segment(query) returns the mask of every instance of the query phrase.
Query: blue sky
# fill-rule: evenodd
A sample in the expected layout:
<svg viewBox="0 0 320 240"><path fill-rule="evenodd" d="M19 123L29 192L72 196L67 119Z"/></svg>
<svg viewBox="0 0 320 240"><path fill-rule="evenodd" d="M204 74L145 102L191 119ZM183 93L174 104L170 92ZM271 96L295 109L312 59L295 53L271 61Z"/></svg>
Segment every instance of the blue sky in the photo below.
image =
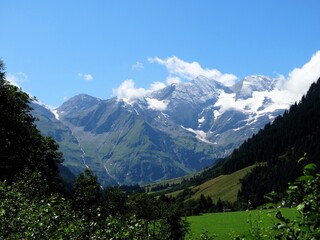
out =
<svg viewBox="0 0 320 240"><path fill-rule="evenodd" d="M133 89L147 89L177 81L189 81L196 73L210 73L214 77L225 77L232 80L255 74L274 76L282 75L287 78L295 68L300 68L309 61L320 49L320 0L225 0L221 1L209 0L157 0L151 1L143 0L116 0L112 1L94 0L90 1L34 0L5 0L0 2L0 24L1 28L0 49L0 58L5 62L7 77L44 103L54 107L61 105L63 101L80 93L86 93L102 99L107 99L116 95L117 90L124 82L129 83Z"/></svg>

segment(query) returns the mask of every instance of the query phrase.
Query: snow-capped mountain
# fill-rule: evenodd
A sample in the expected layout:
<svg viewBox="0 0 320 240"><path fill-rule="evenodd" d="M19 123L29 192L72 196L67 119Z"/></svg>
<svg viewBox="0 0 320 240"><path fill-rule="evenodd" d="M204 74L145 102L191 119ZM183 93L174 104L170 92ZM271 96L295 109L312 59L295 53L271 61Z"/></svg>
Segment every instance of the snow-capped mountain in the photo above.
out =
<svg viewBox="0 0 320 240"><path fill-rule="evenodd" d="M192 81L183 83L176 83L159 90L149 93L143 97L133 99L117 98L102 100L83 94L73 97L50 114L46 113L45 118L40 110L35 111L35 115L40 115L39 127L45 134L53 136L61 146L61 150L65 155L65 166L69 167L76 174L87 166L96 173L103 184L121 184L144 183L176 177L190 173L212 164L219 158L225 156L249 137L289 107L287 103L275 101L277 93L278 79L257 75L246 77L230 88L216 81L200 76Z"/></svg>
<svg viewBox="0 0 320 240"><path fill-rule="evenodd" d="M253 76L249 76L245 78L234 86L234 88L236 95L236 99L245 99L252 98L253 96L253 92L257 92L270 91L274 90L275 87L278 82L278 79L276 79L264 76L259 75L255 75Z"/></svg>

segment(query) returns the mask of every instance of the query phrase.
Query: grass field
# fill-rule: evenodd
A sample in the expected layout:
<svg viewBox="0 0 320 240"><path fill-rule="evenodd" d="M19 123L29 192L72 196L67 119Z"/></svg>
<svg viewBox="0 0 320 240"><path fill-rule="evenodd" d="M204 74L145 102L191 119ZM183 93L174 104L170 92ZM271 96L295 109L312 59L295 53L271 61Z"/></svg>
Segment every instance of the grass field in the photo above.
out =
<svg viewBox="0 0 320 240"><path fill-rule="evenodd" d="M263 229L269 233L272 231L271 229L274 223L277 221L275 217L276 210L255 210L253 211L244 211L234 212L218 213L204 214L200 216L192 216L187 218L187 220L190 224L190 235L185 239L199 239L200 235L206 232L210 236L214 236L214 239L224 240L225 239L227 240L235 238L236 236L243 237L245 236L245 239L256 239L249 236L250 225L257 229L258 228ZM298 212L294 209L283 208L281 211L285 217L292 219L298 216Z"/></svg>
<svg viewBox="0 0 320 240"><path fill-rule="evenodd" d="M221 175L215 178L205 182L197 186L191 187L189 188L196 193L192 197L192 199L199 199L202 193L205 196L210 196L213 202L216 203L219 197L224 201L235 202L237 199L237 194L241 187L240 180L242 178L252 170L256 165L252 165L228 175ZM182 190L177 191L166 194L168 196L176 197Z"/></svg>
<svg viewBox="0 0 320 240"><path fill-rule="evenodd" d="M239 180L251 171L256 165L254 165L242 169L233 173L229 175L221 175L202 184L191 189L196 192L191 198L196 199L200 198L201 193L205 196L210 196L214 203L216 203L219 197L224 201L235 202L237 199L237 194L240 189L241 185Z"/></svg>

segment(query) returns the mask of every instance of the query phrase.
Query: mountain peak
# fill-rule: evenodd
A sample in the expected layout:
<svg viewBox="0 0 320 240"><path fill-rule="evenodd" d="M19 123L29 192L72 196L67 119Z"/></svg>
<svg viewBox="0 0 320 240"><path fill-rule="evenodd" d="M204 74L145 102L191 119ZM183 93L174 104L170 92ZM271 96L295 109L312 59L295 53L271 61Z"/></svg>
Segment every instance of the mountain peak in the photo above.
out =
<svg viewBox="0 0 320 240"><path fill-rule="evenodd" d="M259 75L252 75L246 77L241 81L236 84L234 88L235 90L237 100L238 99L247 99L252 97L252 93L255 91L270 91L274 89L276 85L277 81L278 80L267 76Z"/></svg>
<svg viewBox="0 0 320 240"><path fill-rule="evenodd" d="M210 79L202 75L197 76L194 80L195 81L210 81Z"/></svg>
<svg viewBox="0 0 320 240"><path fill-rule="evenodd" d="M60 114L62 114L65 112L77 112L82 110L87 109L96 104L102 100L99 99L86 94L80 94L71 98L65 102L58 108L57 109Z"/></svg>
<svg viewBox="0 0 320 240"><path fill-rule="evenodd" d="M79 94L71 98L66 101L67 102L75 100L80 101L78 100L84 101L99 100L98 98L91 96L87 94L82 93L80 94Z"/></svg>

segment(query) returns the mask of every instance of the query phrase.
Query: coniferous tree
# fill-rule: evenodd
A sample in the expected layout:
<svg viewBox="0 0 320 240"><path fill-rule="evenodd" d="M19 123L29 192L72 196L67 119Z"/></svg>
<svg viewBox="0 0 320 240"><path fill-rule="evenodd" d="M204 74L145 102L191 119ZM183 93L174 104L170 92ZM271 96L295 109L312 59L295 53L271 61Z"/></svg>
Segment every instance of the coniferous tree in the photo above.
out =
<svg viewBox="0 0 320 240"><path fill-rule="evenodd" d="M107 187L104 191L102 202L102 203L104 207L105 214L111 215L114 216L120 216L125 215L128 211L128 207L126 203L127 199L124 193L117 187Z"/></svg>
<svg viewBox="0 0 320 240"><path fill-rule="evenodd" d="M232 154L225 162L222 168L223 173L230 173L241 168L257 163L263 163L258 166L249 174L241 180L241 190L238 195L238 200L244 203L251 202L252 206L258 206L264 203L264 196L273 190L281 194L287 188L287 184L295 179L302 174L302 167L296 162L300 157L307 153L311 161L316 163L320 162L320 86L320 79L311 85L306 95L302 97L301 101L291 106L283 115L276 118L272 124L267 124L263 130L246 141L236 150Z"/></svg>
<svg viewBox="0 0 320 240"><path fill-rule="evenodd" d="M222 212L223 210L223 204L221 199L220 196L216 204L217 210L218 212Z"/></svg>
<svg viewBox="0 0 320 240"><path fill-rule="evenodd" d="M73 196L73 203L74 209L82 212L89 220L99 215L99 207L101 204L101 188L97 176L93 174L92 170L86 169L84 173L79 174L74 185Z"/></svg>
<svg viewBox="0 0 320 240"><path fill-rule="evenodd" d="M0 140L0 181L5 179L9 182L12 182L17 174L24 172L26 168L32 170L39 170L45 178L51 183L51 186L55 186L58 181L58 164L62 162L62 154L58 150L58 146L52 138L43 137L37 129L34 123L35 119L30 113L31 109L29 104L32 100L29 95L16 86L13 85L6 81L3 61L0 60Z"/></svg>

